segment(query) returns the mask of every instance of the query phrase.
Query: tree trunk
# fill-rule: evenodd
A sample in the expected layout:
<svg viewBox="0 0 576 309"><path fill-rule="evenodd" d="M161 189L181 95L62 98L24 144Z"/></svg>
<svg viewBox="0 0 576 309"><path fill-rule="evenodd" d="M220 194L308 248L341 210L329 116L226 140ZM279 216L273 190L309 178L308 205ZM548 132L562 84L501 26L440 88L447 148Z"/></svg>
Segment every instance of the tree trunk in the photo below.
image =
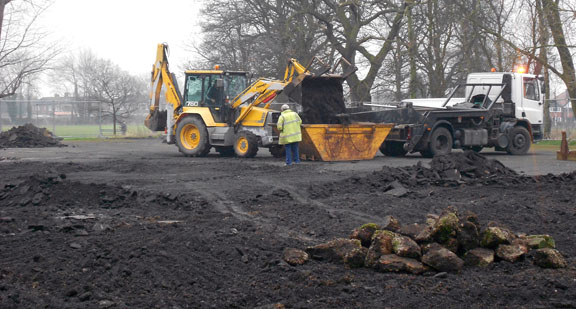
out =
<svg viewBox="0 0 576 309"><path fill-rule="evenodd" d="M549 85L550 81L548 68L543 65L548 62L548 54L545 46L547 46L549 41L549 33L546 27L546 23L541 1L539 0L536 3L536 13L538 17L538 27L540 35L538 42L540 46L539 55L541 62L537 61L535 69L535 75L541 75L543 70L544 80L544 85L545 95L543 109L544 115L543 120L544 130L543 134L545 138L549 138L551 131L550 104L550 87Z"/></svg>
<svg viewBox="0 0 576 309"><path fill-rule="evenodd" d="M360 80L354 73L347 78L347 82L350 87L350 93L352 102L361 104L364 102L371 102L372 99L371 94L371 90L372 84L367 84L364 80Z"/></svg>
<svg viewBox="0 0 576 309"><path fill-rule="evenodd" d="M403 59L402 55L403 51L402 50L402 46L401 42L399 38L397 38L396 47L395 61L394 65L395 81L395 86L394 101L399 102L403 99L402 85L404 80L402 72L402 67Z"/></svg>
<svg viewBox="0 0 576 309"><path fill-rule="evenodd" d="M542 0L543 8L545 15L561 61L563 71L560 77L566 85L569 94L570 100L576 99L576 74L573 59L567 44L560 15L558 6L555 0ZM572 110L576 115L576 104L572 104Z"/></svg>
<svg viewBox="0 0 576 309"><path fill-rule="evenodd" d="M416 62L417 52L417 41L416 36L414 32L414 27L412 15L412 3L407 8L406 14L407 18L408 36L409 46L408 44L409 66L410 67L409 74L409 85L408 90L409 94L409 98L417 98L417 66Z"/></svg>
<svg viewBox="0 0 576 309"><path fill-rule="evenodd" d="M394 43L401 29L403 19L408 9L407 0L399 9L393 19L391 28L383 44L376 55L363 55L368 59L370 66L365 78L361 81L356 73L351 74L346 80L350 88L352 100L356 102L370 102L372 98L370 92L377 76L382 66L384 60L388 54L394 47ZM346 34L349 38L344 47L335 37L333 33L327 33L328 30L325 31L332 43L340 45L337 49L347 60L354 64L355 56L358 49L354 45L359 45L357 38L359 28L349 29L351 32Z"/></svg>
<svg viewBox="0 0 576 309"><path fill-rule="evenodd" d="M2 30L2 26L3 22L4 12L6 4L7 4L13 0L0 0L0 39L1 41Z"/></svg>
<svg viewBox="0 0 576 309"><path fill-rule="evenodd" d="M113 124L113 135L116 136L116 109L114 105L114 101L112 101L112 108Z"/></svg>

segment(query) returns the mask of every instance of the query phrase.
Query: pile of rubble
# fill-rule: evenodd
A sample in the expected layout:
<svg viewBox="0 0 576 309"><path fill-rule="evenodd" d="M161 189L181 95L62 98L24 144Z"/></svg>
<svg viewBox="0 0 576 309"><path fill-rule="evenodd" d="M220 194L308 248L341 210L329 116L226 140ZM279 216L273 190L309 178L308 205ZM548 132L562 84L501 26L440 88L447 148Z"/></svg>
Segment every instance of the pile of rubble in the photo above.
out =
<svg viewBox="0 0 576 309"><path fill-rule="evenodd" d="M497 160L487 158L471 150L434 157L427 168L420 161L415 165L403 167L393 167L385 166L380 170L364 176L354 176L347 179L320 185L316 184L308 189L312 198L324 198L340 194L353 193L382 193L401 197L407 195L411 190L420 188L424 185L453 186L480 184L484 185L495 184L515 184L528 181L532 182L537 180L527 176L520 175Z"/></svg>
<svg viewBox="0 0 576 309"><path fill-rule="evenodd" d="M487 158L473 151L469 150L468 151L453 153L434 157L429 164L430 168L425 167L419 162L415 165L406 167L396 168L385 167L380 171L368 176L367 181L372 182L397 180L410 187L417 186L424 184L447 185L457 185L465 183L483 183L508 182L520 176L515 171L505 166L497 160Z"/></svg>
<svg viewBox="0 0 576 309"><path fill-rule="evenodd" d="M26 124L26 125L13 128L5 132L0 132L0 148L31 148L54 147L66 147L67 145L62 144L59 139L53 136L53 134L45 128L39 128L31 124Z"/></svg>
<svg viewBox="0 0 576 309"><path fill-rule="evenodd" d="M136 204L137 192L119 187L110 186L103 184L87 184L69 181L64 173L48 172L46 174L40 175L33 175L19 182L6 184L4 188L0 188L0 202L6 206L45 206L68 207L74 206L83 207L87 205L99 205L103 208L111 208L130 207L134 204Z"/></svg>
<svg viewBox="0 0 576 309"><path fill-rule="evenodd" d="M523 260L531 260L533 264L545 268L563 268L567 266L567 262L559 251L555 249L555 240L548 235L534 235L516 234L506 228L491 222L482 227L476 214L470 213L459 216L456 209L447 209L440 215L428 215L425 224L401 225L395 217L388 216L381 224L369 223L354 230L349 239L340 238L320 245L309 247L305 250L293 249L285 249L284 260L292 265L304 264L310 258L320 260L344 263L351 267L368 267L383 272L401 272L413 274L420 274L432 272L460 272L464 266L472 266L485 267L495 262L504 261L512 263Z"/></svg>

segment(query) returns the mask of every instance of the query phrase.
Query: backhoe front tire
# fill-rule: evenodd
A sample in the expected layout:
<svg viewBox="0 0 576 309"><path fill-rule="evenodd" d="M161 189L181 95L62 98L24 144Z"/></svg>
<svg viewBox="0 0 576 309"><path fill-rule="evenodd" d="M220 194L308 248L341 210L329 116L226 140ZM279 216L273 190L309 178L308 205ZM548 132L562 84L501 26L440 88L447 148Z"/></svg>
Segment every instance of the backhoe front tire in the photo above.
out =
<svg viewBox="0 0 576 309"><path fill-rule="evenodd" d="M248 131L240 131L237 135L236 140L234 146L234 151L238 157L243 158L251 158L255 157L258 151L258 140L257 136L252 133Z"/></svg>
<svg viewBox="0 0 576 309"><path fill-rule="evenodd" d="M524 127L520 126L516 126L510 131L509 136L509 144L506 150L508 154L515 155L523 155L527 153L530 148L531 144L531 139L529 131Z"/></svg>
<svg viewBox="0 0 576 309"><path fill-rule="evenodd" d="M207 130L203 121L195 117L187 117L179 122L176 131L176 143L179 150L181 152L186 156L198 157L205 156L209 153L210 147Z"/></svg>

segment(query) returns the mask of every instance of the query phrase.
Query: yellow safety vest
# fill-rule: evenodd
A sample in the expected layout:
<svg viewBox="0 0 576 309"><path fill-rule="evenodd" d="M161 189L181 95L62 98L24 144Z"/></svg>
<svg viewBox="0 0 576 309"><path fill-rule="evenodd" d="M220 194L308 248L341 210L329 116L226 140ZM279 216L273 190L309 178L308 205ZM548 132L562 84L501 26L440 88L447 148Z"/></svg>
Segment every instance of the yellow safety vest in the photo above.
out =
<svg viewBox="0 0 576 309"><path fill-rule="evenodd" d="M302 121L298 114L288 109L282 112L278 120L277 125L278 130L280 131L279 144L283 145L301 141L302 139L301 130L300 126Z"/></svg>

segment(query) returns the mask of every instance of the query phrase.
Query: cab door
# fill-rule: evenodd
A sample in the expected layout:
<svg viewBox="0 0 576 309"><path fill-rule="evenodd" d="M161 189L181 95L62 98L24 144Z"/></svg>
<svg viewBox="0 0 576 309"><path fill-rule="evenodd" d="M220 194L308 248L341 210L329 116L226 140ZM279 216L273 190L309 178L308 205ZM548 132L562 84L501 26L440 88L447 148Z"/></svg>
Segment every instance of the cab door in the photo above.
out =
<svg viewBox="0 0 576 309"><path fill-rule="evenodd" d="M218 74L209 74L204 76L204 94L202 102L204 106L209 108L214 119L217 123L221 123L225 122L224 114L222 108L224 104L224 97L223 92L224 86L222 76Z"/></svg>
<svg viewBox="0 0 576 309"><path fill-rule="evenodd" d="M522 79L522 93L521 106L522 110L521 117L529 120L533 124L543 124L543 109L541 95L541 91L539 83L536 77L528 77L524 76Z"/></svg>

